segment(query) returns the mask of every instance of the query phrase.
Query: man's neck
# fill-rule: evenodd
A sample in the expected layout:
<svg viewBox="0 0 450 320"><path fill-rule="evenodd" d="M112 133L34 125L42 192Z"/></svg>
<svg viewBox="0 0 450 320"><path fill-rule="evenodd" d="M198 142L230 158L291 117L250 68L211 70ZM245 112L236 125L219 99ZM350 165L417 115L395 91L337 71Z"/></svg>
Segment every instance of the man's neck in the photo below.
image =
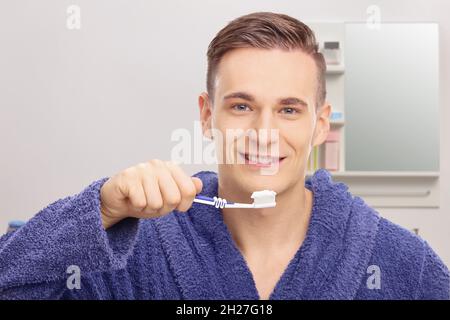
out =
<svg viewBox="0 0 450 320"><path fill-rule="evenodd" d="M273 208L256 209L228 208L222 209L224 221L237 245L243 254L256 251L263 252L272 252L284 247L296 247L300 246L304 239L308 228L310 218L313 199L312 192L304 187L304 179L294 187L276 196L277 207ZM231 188L224 189L219 183L219 197L227 199L240 199L243 195L239 196L236 191Z"/></svg>

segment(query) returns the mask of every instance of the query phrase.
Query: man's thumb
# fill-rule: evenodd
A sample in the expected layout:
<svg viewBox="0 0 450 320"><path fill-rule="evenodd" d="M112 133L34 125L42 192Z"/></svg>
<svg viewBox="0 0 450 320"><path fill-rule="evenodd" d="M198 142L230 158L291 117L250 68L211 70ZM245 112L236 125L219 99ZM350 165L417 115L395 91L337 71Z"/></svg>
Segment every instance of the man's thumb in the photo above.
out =
<svg viewBox="0 0 450 320"><path fill-rule="evenodd" d="M198 195L201 191L203 187L203 185L202 180L196 177L191 177L192 180L196 188L196 192Z"/></svg>

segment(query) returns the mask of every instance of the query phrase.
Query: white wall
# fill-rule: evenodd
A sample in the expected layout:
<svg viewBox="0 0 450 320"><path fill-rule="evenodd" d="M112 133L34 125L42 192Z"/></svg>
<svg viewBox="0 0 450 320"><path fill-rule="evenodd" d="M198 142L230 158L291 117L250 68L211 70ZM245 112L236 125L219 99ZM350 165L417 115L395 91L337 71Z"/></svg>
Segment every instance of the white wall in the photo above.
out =
<svg viewBox="0 0 450 320"><path fill-rule="evenodd" d="M171 146L170 135L173 129L183 127L193 130L193 121L198 118L197 96L205 88L206 48L215 33L229 21L238 16L255 11L274 11L288 14L305 21L366 21L366 10L369 5L378 5L381 10L381 20L387 22L436 22L440 23L441 89L441 209L405 209L379 210L383 215L408 228L420 225L420 233L450 266L450 164L450 91L450 63L445 57L450 57L450 3L444 0L412 1L363 1L359 0L285 1L196 1L168 0L164 1L32 0L4 0L0 4L0 231L5 231L7 222L12 219L28 219L44 206L65 195L76 193L95 179L111 175L121 169L151 158L169 159ZM71 3L81 7L81 30L67 30L66 25L66 9ZM195 165L186 168L190 173L204 168Z"/></svg>

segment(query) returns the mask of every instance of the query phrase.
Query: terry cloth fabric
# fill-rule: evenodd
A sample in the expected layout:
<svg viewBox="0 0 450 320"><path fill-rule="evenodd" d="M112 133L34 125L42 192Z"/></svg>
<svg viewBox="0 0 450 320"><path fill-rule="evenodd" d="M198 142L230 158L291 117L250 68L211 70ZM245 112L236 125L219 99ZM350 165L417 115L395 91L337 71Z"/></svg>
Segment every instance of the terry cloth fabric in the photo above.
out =
<svg viewBox="0 0 450 320"><path fill-rule="evenodd" d="M42 210L23 227L0 238L0 298L5 299L260 299L251 273L242 255L237 248L223 219L221 209L195 203L187 213L175 211L160 218L140 219L128 218L105 231L102 226L100 215L100 189L107 177L93 183L79 194L58 200ZM449 273L447 268L426 242L410 232L381 217L360 198L352 196L344 184L333 182L329 173L321 168L305 184L313 193L312 215L305 239L271 293L270 299L449 299ZM216 172L203 171L196 174L203 182L202 194L211 197L217 195L218 185ZM75 278L78 272L81 276L79 289Z"/></svg>

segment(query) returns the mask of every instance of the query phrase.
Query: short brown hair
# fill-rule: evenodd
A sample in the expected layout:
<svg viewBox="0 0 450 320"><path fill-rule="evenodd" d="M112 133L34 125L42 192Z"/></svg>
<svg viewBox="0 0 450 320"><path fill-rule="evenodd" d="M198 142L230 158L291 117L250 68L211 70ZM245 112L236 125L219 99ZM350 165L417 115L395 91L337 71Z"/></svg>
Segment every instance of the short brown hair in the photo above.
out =
<svg viewBox="0 0 450 320"><path fill-rule="evenodd" d="M208 46L207 56L208 60L207 77L207 92L213 100L214 90L214 81L219 63L224 54L234 49L241 48L248 48L277 49L289 50L300 49L314 59L317 69L318 86L316 96L316 107L320 106L324 103L326 95L326 85L325 80L326 64L322 54L319 52L314 33L307 25L298 20L287 15L269 12L256 12L239 17L233 20L217 33L217 34Z"/></svg>

